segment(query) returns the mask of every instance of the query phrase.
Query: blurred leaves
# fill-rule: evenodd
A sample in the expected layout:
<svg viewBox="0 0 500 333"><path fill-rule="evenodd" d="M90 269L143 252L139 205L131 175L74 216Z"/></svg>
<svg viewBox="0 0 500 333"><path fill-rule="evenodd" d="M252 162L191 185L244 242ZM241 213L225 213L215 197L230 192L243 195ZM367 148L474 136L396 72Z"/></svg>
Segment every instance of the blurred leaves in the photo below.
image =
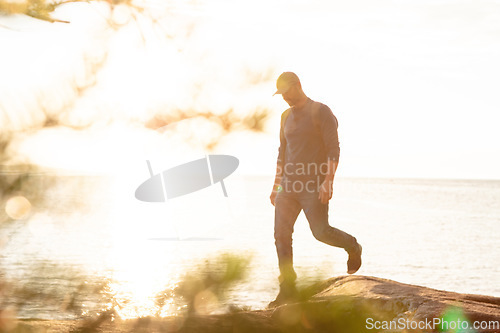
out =
<svg viewBox="0 0 500 333"><path fill-rule="evenodd" d="M244 116L240 116L235 113L233 109L229 109L221 113L209 112L201 112L193 110L176 110L167 114L158 114L156 115L146 123L146 127L152 129L159 129L168 126L175 126L179 121L200 117L212 122L218 124L224 133L228 133L234 130L241 130L245 129L259 131L263 129L264 122L270 114L269 110L261 109L255 110L252 114Z"/></svg>
<svg viewBox="0 0 500 333"><path fill-rule="evenodd" d="M200 43L200 24L197 20L170 12L172 5L163 5L160 11L136 3L131 0L66 0L61 1L39 0L0 0L0 14L9 15L22 14L51 22L68 22L53 18L54 12L59 6L75 3L101 3L109 6L110 11L106 18L107 26L102 35L110 34L107 42L99 47L100 52L97 56L83 54L84 75L80 79L77 73L68 80L53 80L47 86L55 86L52 90L43 89L35 90L34 104L38 107L30 115L26 114L22 116L15 109L9 110L7 103L3 111L8 125L23 122L14 126L4 126L35 132L42 129L58 127L64 127L75 130L82 130L96 124L109 125L119 118L127 118L127 110L115 111L115 107L121 103L127 104L127 91L118 102L109 95L103 95L107 84L100 74L122 62L127 64L122 72L130 72L130 66L147 67L142 62L126 63L127 57L126 51L116 56L112 49L115 42L114 37L121 38L120 33L125 33L133 39L140 35L146 52L146 41L161 45L160 51L179 49L179 52L164 53L172 58L166 62L178 62L181 66L192 62L197 66L208 67L215 71L214 66L204 58L212 52L217 52L217 48L207 48ZM183 110L175 110L176 100L168 99L166 107L157 108L154 104L148 105L146 96L143 107L143 113L149 116L131 116L127 121L146 123L146 128L155 129L183 120L198 118L206 120L216 126L220 131L204 143L204 148L213 149L224 135L236 130L262 131L270 112L266 107L250 105L241 112L235 112L232 105L221 110L216 110L206 105L207 93L200 97L201 92L206 91L207 85L214 86L214 80L204 80L195 75L186 85L185 90L195 87L195 91L188 93L190 100L203 107L192 108L188 103ZM221 85L222 91L216 94L231 94L234 87L248 91L272 80L275 73L272 66L253 65L247 63L239 66L230 77L231 81ZM0 164L8 160L4 153L9 143L18 137L0 139ZM222 57L218 53L211 61L219 67ZM97 105L89 104L89 99L97 100L96 95L102 98ZM83 111L82 104L90 109ZM163 78L176 73L166 73ZM140 58L131 58L130 61L136 61ZM60 87L56 88L56 83L60 83ZM187 46L187 50L180 51ZM231 68L225 64L224 68Z"/></svg>
<svg viewBox="0 0 500 333"><path fill-rule="evenodd" d="M22 14L41 20L53 23L55 22L66 23L70 23L69 21L53 18L51 15L57 7L66 4L80 2L89 2L89 0L73 0L57 1L35 0L14 1L4 0L0 0L0 12L8 15L17 14ZM107 3L111 6L122 4L127 4L131 5L132 1L130 0L93 0L96 1L102 1Z"/></svg>
<svg viewBox="0 0 500 333"><path fill-rule="evenodd" d="M23 14L38 19L54 23L52 22L70 23L67 21L51 18L50 15L59 5L70 2L76 2L77 0L68 1L60 2L50 2L42 0L34 0L16 1L0 0L0 12L8 15L17 14Z"/></svg>
<svg viewBox="0 0 500 333"><path fill-rule="evenodd" d="M178 110L165 114L158 114L148 121L145 126L150 129L161 130L171 130L175 131L177 126L183 121L197 120L203 120L216 127L210 131L210 136L205 136L202 144L206 149L211 150L217 145L222 137L234 131L243 131L248 130L258 132L263 131L265 124L271 113L270 110L263 108L257 108L250 113L245 115L239 115L232 109L217 113L213 112L203 112L192 110ZM199 131L199 126L190 126L192 132L190 133L184 129L181 131L188 142L196 143L196 135Z"/></svg>
<svg viewBox="0 0 500 333"><path fill-rule="evenodd" d="M230 290L237 282L241 281L246 277L251 259L248 256L226 253L212 259L207 260L184 275L174 290L168 290L160 294L157 298L157 305L165 304L165 298L170 297L174 297L174 301L186 306L188 315L199 314L208 314L214 311L221 310L224 301Z"/></svg>

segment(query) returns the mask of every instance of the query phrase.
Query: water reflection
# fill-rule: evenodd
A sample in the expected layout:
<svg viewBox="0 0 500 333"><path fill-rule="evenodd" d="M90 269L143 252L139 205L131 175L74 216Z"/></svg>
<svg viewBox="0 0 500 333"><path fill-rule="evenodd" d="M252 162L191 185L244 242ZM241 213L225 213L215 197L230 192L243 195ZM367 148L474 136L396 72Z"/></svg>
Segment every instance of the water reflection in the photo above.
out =
<svg viewBox="0 0 500 333"><path fill-rule="evenodd" d="M210 312L219 305L223 308L230 303L261 309L275 296L277 269L272 231L272 210L267 200L269 179L248 179L240 184L226 184L235 196L222 201L219 188L203 190L175 203L156 206L144 205L133 198L136 181L125 182L104 177L33 177L12 196L24 195L32 204L28 218L15 221L3 211L0 236L4 243L0 255L0 291L4 296L0 301L0 308L19 317L58 319L74 318L82 315L127 318L150 316L160 317L195 310L201 313ZM358 233L366 246L366 263L361 273L453 291L500 295L495 283L499 271L475 260L488 252L491 260L498 259L498 252L484 251L495 247L499 211L497 205L483 205L500 199L499 182L351 180L340 179L336 185L337 196L330 212L335 225ZM315 242L302 215L298 219L294 236L295 262L300 276L328 277L345 274L345 256ZM183 281L195 279L195 285L204 285L205 269L204 260L225 252L242 253L246 256L252 251L254 260L249 264L246 277L237 288L229 286L227 294L222 299L212 287L197 287L196 292L179 293ZM32 188L43 194L43 199L34 197ZM489 230L489 238L481 237L481 230ZM472 241L464 244L464 234ZM430 241L438 236L439 242Z"/></svg>

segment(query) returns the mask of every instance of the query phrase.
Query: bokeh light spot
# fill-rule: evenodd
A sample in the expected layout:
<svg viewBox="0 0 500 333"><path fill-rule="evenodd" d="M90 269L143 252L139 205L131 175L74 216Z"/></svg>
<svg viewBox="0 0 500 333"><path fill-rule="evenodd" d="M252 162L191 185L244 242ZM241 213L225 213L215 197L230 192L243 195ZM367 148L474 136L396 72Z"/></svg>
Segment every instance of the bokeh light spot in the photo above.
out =
<svg viewBox="0 0 500 333"><path fill-rule="evenodd" d="M23 196L16 196L9 199L6 203L5 210L7 215L11 218L17 220L26 218L29 214L31 210L31 205L30 201Z"/></svg>

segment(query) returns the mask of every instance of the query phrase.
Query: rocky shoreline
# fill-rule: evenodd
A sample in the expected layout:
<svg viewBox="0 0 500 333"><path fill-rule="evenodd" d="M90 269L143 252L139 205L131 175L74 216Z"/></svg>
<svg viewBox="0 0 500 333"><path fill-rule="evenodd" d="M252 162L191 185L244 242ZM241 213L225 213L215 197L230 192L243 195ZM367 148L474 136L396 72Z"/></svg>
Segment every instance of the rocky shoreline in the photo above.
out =
<svg viewBox="0 0 500 333"><path fill-rule="evenodd" d="M476 330L463 330L459 332L500 332L500 298L496 297L450 292L415 285L405 284L381 278L366 276L342 276L324 281L313 287L310 291L313 296L301 302L281 306L275 309L233 312L228 314L181 317L153 318L142 318L133 320L111 321L105 317L91 322L77 321L21 320L14 324L8 332L173 332L204 332L213 333L236 332L240 333L253 332L266 333L289 332L405 332L455 332L452 327L463 328L478 325Z"/></svg>

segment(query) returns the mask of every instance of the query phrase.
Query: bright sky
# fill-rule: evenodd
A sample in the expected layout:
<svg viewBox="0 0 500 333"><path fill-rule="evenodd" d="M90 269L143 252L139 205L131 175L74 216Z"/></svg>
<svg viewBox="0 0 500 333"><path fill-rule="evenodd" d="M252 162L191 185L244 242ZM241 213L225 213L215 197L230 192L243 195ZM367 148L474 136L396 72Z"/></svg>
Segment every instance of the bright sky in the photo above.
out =
<svg viewBox="0 0 500 333"><path fill-rule="evenodd" d="M153 27L146 20L132 21L118 32L105 29L106 6L102 4L70 4L60 8L53 16L69 20L71 24L51 24L24 17L0 17L0 128L15 133L9 149L12 162L28 161L54 167L94 171L113 171L119 165L135 163L143 167L145 159L170 164L201 157L205 152L201 147L188 149L183 140L192 136L196 145L219 130L203 122L189 122L179 134L151 132L142 125L158 111L169 113L176 109L223 112L230 108L243 115L261 107L273 111L264 133L236 132L222 139L214 152L232 154L240 159L240 172L273 174L278 144L279 115L288 105L278 96L273 96L275 79L283 70L297 72L307 95L330 106L338 119L341 144L341 162L338 172L340 176L462 178L500 178L500 78L500 0L294 1L261 1L202 1L187 3L183 1L148 1L148 6L162 25ZM107 53L107 62L98 75L96 85L77 99L72 86L93 83L85 76L85 59L98 64ZM38 130L45 117L42 110L64 110L63 123L74 125L92 125L82 130L55 127ZM127 12L124 8L115 14L118 21L127 22Z"/></svg>

